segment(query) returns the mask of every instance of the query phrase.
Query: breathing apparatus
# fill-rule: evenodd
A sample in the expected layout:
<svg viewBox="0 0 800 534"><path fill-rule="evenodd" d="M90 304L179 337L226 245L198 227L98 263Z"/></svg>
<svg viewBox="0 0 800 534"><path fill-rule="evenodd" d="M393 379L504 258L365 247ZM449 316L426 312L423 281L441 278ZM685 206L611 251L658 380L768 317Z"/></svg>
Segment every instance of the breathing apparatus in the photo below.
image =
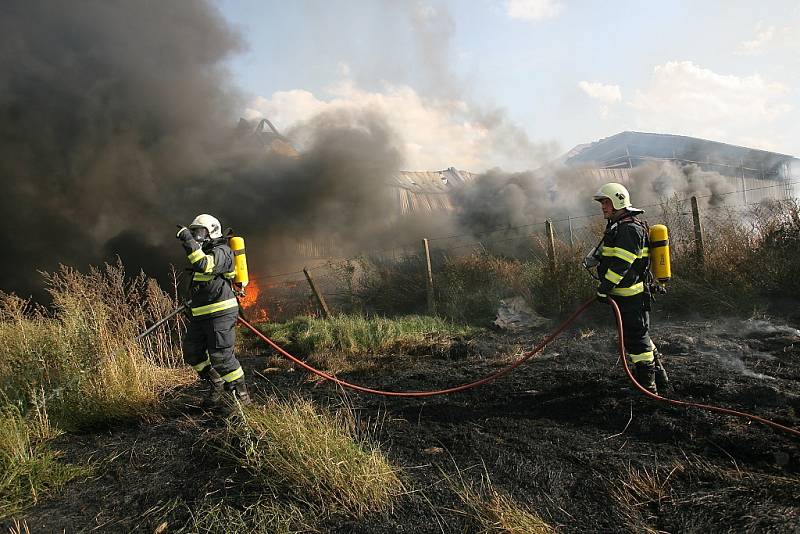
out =
<svg viewBox="0 0 800 534"><path fill-rule="evenodd" d="M245 288L249 282L245 243L243 238L239 236L231 236L228 242L229 246L233 252L234 258L235 275L232 281L236 291L243 295Z"/></svg>

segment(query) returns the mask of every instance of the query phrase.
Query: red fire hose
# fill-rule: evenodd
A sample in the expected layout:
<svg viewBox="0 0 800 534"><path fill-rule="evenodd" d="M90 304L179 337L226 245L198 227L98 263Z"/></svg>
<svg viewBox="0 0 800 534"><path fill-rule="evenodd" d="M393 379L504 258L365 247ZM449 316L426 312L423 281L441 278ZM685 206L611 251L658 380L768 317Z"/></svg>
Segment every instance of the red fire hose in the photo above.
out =
<svg viewBox="0 0 800 534"><path fill-rule="evenodd" d="M539 344L531 350L524 353L519 359L502 369L476 381L444 389L423 391L388 391L370 388L350 383L312 367L291 354L275 343L240 316L238 320L258 337L280 354L308 371L343 387L366 393L394 397L425 397L449 394L463 391L476 387L505 376L541 351L560 334L595 301L595 297L584 303L564 321ZM800 431L754 415L711 405L668 399L650 392L637 383L628 366L624 345L621 314L617 305L612 299L608 299L615 314L618 336L618 345L621 359L628 377L635 386L650 399L678 406L691 407L738 417L761 423L800 438Z"/></svg>

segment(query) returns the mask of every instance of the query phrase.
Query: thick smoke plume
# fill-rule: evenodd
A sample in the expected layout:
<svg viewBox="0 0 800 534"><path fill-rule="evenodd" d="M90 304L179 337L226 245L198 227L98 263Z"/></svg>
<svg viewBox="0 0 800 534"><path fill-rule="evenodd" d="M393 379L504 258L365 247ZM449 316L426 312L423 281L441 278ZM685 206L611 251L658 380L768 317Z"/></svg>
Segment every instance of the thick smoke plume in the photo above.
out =
<svg viewBox="0 0 800 534"><path fill-rule="evenodd" d="M402 161L380 116L320 117L308 125L312 146L297 159L269 154L233 136L239 98L224 67L226 59L244 45L208 2L90 0L75 3L11 0L0 5L0 171L4 191L0 203L8 231L0 276L2 289L40 296L38 270L54 270L60 262L80 268L119 256L128 267L164 278L169 263L183 264L174 236L176 223L187 224L196 213L210 212L238 231L254 236L247 249L260 250L276 262L287 233L299 237L318 234L355 243L378 238L371 232L386 213L388 198L383 181Z"/></svg>

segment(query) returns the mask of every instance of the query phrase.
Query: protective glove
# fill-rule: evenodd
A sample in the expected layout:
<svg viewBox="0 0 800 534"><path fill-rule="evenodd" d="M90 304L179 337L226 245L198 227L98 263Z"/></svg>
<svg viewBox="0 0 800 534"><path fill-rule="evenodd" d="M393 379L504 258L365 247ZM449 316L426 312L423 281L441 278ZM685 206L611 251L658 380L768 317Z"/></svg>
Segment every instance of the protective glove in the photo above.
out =
<svg viewBox="0 0 800 534"><path fill-rule="evenodd" d="M190 240L192 237L191 231L187 228L181 225L176 225L179 229L178 233L176 234L176 238L184 242Z"/></svg>
<svg viewBox="0 0 800 534"><path fill-rule="evenodd" d="M583 267L589 269L595 267L600 264L600 259L602 255L602 246L601 246L594 249L588 253L585 257L582 262Z"/></svg>
<svg viewBox="0 0 800 534"><path fill-rule="evenodd" d="M609 302L608 295L600 292L598 291L596 295L597 301L604 304L609 304Z"/></svg>

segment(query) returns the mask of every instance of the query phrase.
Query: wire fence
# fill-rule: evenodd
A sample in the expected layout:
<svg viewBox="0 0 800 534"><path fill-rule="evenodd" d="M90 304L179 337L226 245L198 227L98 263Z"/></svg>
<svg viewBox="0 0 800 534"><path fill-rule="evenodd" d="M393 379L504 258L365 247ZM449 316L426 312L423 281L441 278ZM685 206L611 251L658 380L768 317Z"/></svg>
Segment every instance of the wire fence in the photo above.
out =
<svg viewBox="0 0 800 534"><path fill-rule="evenodd" d="M437 235L425 238L434 269L443 259L477 253L527 259L547 255L548 225L558 246L579 258L600 240L605 223L599 209L597 213L583 213L512 226L504 225L473 232ZM370 250L345 258L316 258L318 265L306 267L309 277L313 277L322 299L329 298L336 302L353 301L353 287L342 288L343 280L357 276L360 262L371 261L385 265L406 261L418 261L422 270L426 261L423 240L419 239L412 242L401 243L385 249ZM276 320L304 313L318 315L320 307L319 299L312 292L303 269L251 277L264 295L256 300L264 315ZM698 213L701 224L710 226L732 218L744 220L761 205L751 193L778 188L788 191L788 186L800 183L800 181L777 183L773 185L739 189L726 192L695 196L694 199L723 199L733 195L742 195L739 202L722 202L715 205L705 205ZM651 224L659 222L668 225L674 246L687 248L692 246L695 232L691 203L692 197L667 199L662 202L637 206L648 211L647 218ZM782 195L783 200L793 199Z"/></svg>

